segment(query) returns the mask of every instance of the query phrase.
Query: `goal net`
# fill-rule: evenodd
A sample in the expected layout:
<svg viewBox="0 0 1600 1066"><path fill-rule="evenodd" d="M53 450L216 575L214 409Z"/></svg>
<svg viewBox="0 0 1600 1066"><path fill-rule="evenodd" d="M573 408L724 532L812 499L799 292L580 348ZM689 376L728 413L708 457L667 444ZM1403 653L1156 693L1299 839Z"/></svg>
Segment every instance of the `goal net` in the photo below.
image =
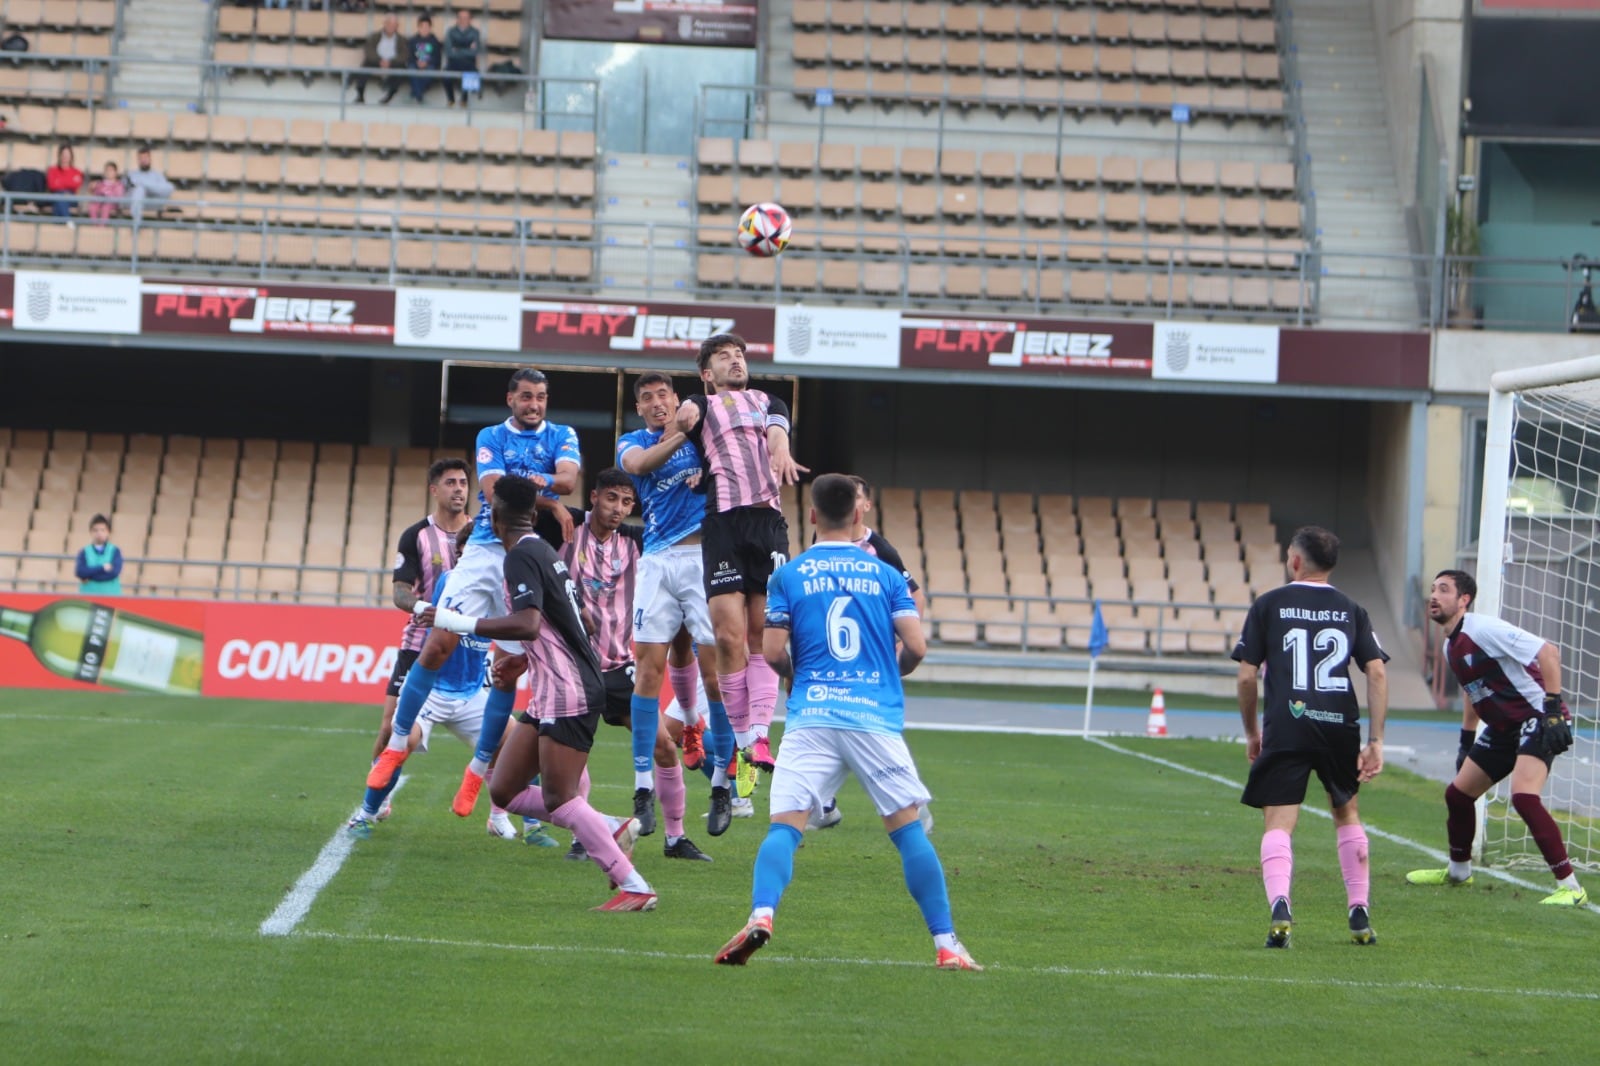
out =
<svg viewBox="0 0 1600 1066"><path fill-rule="evenodd" d="M1491 385L1477 573L1480 594L1473 611L1498 616L1559 646L1561 657L1561 681L1574 721L1574 747L1556 759L1544 796L1562 831L1575 866L1600 870L1600 658L1600 357L1494 374ZM1480 819L1480 859L1496 866L1542 868L1545 864L1520 817L1509 807L1509 777L1488 798Z"/></svg>

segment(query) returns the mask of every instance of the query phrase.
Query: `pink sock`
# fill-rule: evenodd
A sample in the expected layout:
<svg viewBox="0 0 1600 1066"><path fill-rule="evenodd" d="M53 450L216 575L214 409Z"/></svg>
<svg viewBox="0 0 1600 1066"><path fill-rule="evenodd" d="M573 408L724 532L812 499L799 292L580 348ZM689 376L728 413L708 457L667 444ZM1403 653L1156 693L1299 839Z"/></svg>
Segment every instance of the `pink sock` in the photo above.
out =
<svg viewBox="0 0 1600 1066"><path fill-rule="evenodd" d="M748 687L747 667L731 674L718 674L719 684L731 726L736 734L748 734L751 727L751 704Z"/></svg>
<svg viewBox="0 0 1600 1066"><path fill-rule="evenodd" d="M549 822L552 817L544 802L540 786L535 785L527 788L512 799L505 808L508 812Z"/></svg>
<svg viewBox="0 0 1600 1066"><path fill-rule="evenodd" d="M1269 906L1279 898L1289 898L1293 864L1292 840L1289 833L1282 830L1271 830L1264 833L1261 844L1260 857L1264 883Z"/></svg>
<svg viewBox="0 0 1600 1066"><path fill-rule="evenodd" d="M655 783L664 819L666 835L671 838L684 836L683 820L686 807L686 788L683 777L683 769L680 764L669 767L656 766L654 770Z"/></svg>
<svg viewBox="0 0 1600 1066"><path fill-rule="evenodd" d="M586 851L590 859L616 884L621 884L633 874L633 867L616 843L605 817L590 806L585 798L578 796L550 813L548 820L559 827L570 830Z"/></svg>
<svg viewBox="0 0 1600 1066"><path fill-rule="evenodd" d="M685 666L668 666L668 675L672 693L681 708L687 712L695 710L697 702L698 679L699 671L697 663L692 662Z"/></svg>
<svg viewBox="0 0 1600 1066"><path fill-rule="evenodd" d="M1361 824L1337 826L1336 835L1338 856L1347 892L1348 907L1365 907L1369 905L1369 891L1370 887L1368 838Z"/></svg>
<svg viewBox="0 0 1600 1066"><path fill-rule="evenodd" d="M779 679L761 654L750 654L747 670L747 681L752 724L763 733L772 722L779 693Z"/></svg>

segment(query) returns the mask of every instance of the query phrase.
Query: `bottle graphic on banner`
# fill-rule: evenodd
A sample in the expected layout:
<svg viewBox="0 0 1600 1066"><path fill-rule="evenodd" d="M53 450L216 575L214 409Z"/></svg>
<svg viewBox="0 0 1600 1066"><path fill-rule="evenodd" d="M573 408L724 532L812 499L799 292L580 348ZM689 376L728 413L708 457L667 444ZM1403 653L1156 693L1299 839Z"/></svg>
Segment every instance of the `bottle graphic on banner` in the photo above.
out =
<svg viewBox="0 0 1600 1066"><path fill-rule="evenodd" d="M0 606L0 635L25 642L39 663L52 672L68 679L126 689L177 695L200 695L204 663L202 633L83 600L59 600L32 613Z"/></svg>

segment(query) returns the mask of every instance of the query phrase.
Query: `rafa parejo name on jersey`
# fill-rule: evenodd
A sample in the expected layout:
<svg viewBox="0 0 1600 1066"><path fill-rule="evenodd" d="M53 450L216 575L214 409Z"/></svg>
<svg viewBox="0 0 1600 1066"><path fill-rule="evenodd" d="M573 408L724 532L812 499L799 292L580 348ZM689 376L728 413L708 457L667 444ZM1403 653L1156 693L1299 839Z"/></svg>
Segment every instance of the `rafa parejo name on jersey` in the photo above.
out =
<svg viewBox="0 0 1600 1066"><path fill-rule="evenodd" d="M797 570L802 575L804 595L811 595L821 592L848 592L877 596L882 594L882 586L877 576L881 573L878 562L874 560L820 558L822 559L804 559L797 564ZM853 575L873 575L865 577Z"/></svg>

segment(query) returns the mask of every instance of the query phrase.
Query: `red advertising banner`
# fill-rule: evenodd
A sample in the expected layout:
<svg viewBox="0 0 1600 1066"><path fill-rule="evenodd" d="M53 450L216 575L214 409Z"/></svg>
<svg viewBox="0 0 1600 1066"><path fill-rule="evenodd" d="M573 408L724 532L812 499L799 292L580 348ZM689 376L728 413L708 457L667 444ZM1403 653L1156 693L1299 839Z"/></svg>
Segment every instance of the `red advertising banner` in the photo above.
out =
<svg viewBox="0 0 1600 1066"><path fill-rule="evenodd" d="M0 593L0 686L61 689L88 688L275 700L380 703L395 660L404 616L393 610L99 597L87 598Z"/></svg>
<svg viewBox="0 0 1600 1066"><path fill-rule="evenodd" d="M343 288L272 283L223 284L145 280L141 287L143 332L218 335L296 335L337 338L350 343L391 344L394 336L395 291L384 288Z"/></svg>
<svg viewBox="0 0 1600 1066"><path fill-rule="evenodd" d="M0 272L0 329L11 329L14 311L15 277L11 272Z"/></svg>
<svg viewBox="0 0 1600 1066"><path fill-rule="evenodd" d="M1280 331L1278 380L1280 384L1324 385L1363 388L1425 390L1430 387L1430 335L1423 332L1375 332L1287 328Z"/></svg>
<svg viewBox="0 0 1600 1066"><path fill-rule="evenodd" d="M562 0L545 0L543 25L545 38L755 48L758 40L758 6L755 0Z"/></svg>
<svg viewBox="0 0 1600 1066"><path fill-rule="evenodd" d="M522 346L525 351L612 355L617 364L628 364L631 356L649 356L679 360L694 355L703 339L718 333L736 333L745 339L751 362L772 362L775 330L775 311L771 308L725 305L631 304L599 304L532 300L523 302Z"/></svg>
<svg viewBox="0 0 1600 1066"><path fill-rule="evenodd" d="M999 369L1132 377L1151 377L1153 329L1152 323L1079 321L1012 317L983 319L903 316L900 325L900 366L982 372Z"/></svg>

